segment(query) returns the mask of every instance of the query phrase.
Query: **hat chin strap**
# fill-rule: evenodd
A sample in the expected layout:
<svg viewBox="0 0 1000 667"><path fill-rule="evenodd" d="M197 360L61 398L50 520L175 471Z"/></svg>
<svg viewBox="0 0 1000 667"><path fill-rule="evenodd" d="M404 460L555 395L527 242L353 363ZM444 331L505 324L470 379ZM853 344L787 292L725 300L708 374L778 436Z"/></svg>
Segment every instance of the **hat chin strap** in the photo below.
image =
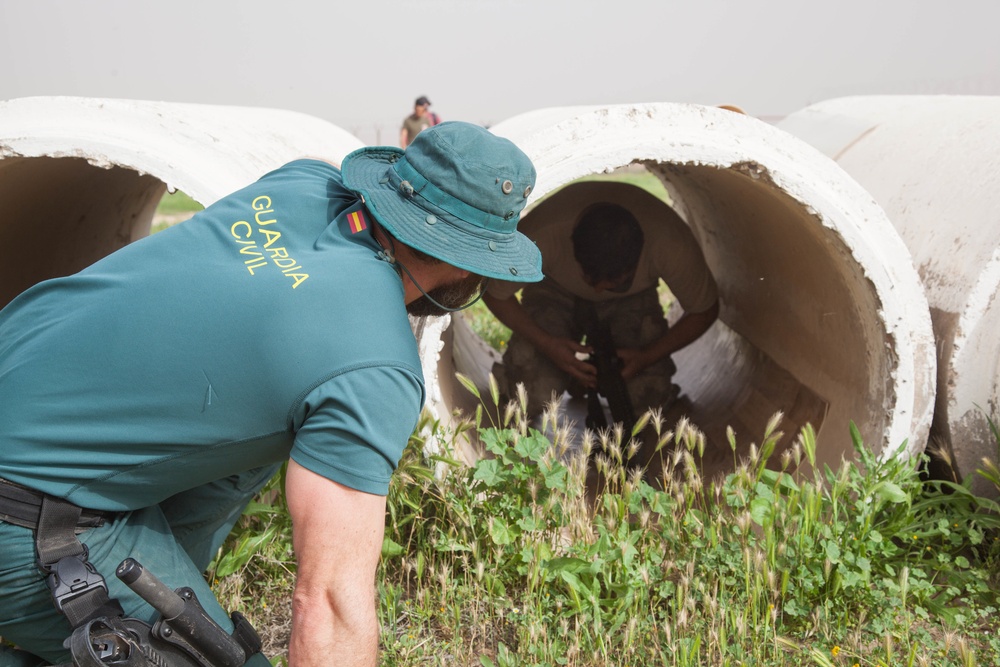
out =
<svg viewBox="0 0 1000 667"><path fill-rule="evenodd" d="M391 236L388 239L392 249L383 249L375 254L377 258L390 264L391 266L396 267L407 275L415 287L419 290L421 294L437 307L447 312L459 312L470 307L482 299L485 293L485 288L481 289L479 294L475 299L464 305L456 308L443 305L426 292L405 265L394 256L394 243Z"/></svg>

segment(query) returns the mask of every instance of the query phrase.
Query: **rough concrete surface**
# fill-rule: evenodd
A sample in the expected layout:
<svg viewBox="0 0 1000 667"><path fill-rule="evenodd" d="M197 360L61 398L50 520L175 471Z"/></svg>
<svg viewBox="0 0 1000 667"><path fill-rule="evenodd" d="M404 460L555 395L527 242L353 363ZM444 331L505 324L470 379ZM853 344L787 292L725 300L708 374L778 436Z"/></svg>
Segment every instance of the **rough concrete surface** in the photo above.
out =
<svg viewBox="0 0 1000 667"><path fill-rule="evenodd" d="M997 447L986 418L997 418L1000 405L997 368L1000 363L1000 309L995 302L1000 284L1000 97L973 96L877 96L840 98L813 105L786 118L779 126L811 143L837 161L881 205L914 258L931 311L938 356L937 401L931 436L949 451L961 477L974 473L985 457L996 459ZM987 491L985 480L976 478L976 490Z"/></svg>

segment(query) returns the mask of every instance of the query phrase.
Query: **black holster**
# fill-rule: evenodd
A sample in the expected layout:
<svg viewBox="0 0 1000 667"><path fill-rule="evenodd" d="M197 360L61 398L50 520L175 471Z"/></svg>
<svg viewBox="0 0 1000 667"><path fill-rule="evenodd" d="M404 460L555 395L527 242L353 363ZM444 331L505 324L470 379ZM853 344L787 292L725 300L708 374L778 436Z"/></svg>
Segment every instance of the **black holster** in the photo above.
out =
<svg viewBox="0 0 1000 667"><path fill-rule="evenodd" d="M88 548L77 538L77 533L116 518L117 514L83 509L67 501L0 479L0 519L34 530L38 568L46 575L54 606L67 617L74 631L63 645L70 650L74 667L102 667L106 665L125 667L241 667L251 655L261 651L260 638L249 622L237 611L231 615L235 631L230 635L205 612L191 588L172 590L132 559L126 559L116 570L117 577L160 613L161 617L152 626L137 619L124 617L124 611L118 600L109 597L105 579L89 561Z"/></svg>

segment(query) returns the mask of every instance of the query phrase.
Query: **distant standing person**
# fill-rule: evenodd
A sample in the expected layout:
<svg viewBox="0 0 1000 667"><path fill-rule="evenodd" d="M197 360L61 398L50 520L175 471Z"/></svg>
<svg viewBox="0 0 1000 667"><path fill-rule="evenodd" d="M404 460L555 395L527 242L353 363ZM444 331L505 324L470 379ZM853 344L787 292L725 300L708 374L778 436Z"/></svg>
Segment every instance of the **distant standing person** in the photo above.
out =
<svg viewBox="0 0 1000 667"><path fill-rule="evenodd" d="M402 124L400 138L400 145L404 150L422 130L437 124L440 120L437 115L430 112L431 101L425 96L421 96L415 100L413 113L405 118Z"/></svg>

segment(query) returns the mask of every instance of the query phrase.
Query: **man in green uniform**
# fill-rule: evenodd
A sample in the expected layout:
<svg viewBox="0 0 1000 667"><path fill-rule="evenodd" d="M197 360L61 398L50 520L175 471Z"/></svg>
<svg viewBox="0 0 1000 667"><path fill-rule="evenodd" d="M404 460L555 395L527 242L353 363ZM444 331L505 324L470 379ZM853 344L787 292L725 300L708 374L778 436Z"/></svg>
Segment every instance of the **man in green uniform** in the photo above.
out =
<svg viewBox="0 0 1000 667"><path fill-rule="evenodd" d="M74 275L37 284L0 311L0 629L0 636L19 647L0 649L0 667L69 661L63 643L76 623L56 611L36 558L37 503L47 496L84 508L76 530L90 561L128 617L151 619L153 611L112 575L118 563L131 555L172 588L191 586L212 617L229 630L233 627L201 575L251 496L288 460L286 486L298 565L290 653L291 665L375 665L377 644L374 577L382 541L387 486L424 400L423 378L408 315L438 313L467 304L488 277L527 282L541 279L539 252L515 227L536 174L528 158L511 143L471 124L451 122L421 133L406 152L393 147L368 147L346 156L341 171L323 162L302 159L279 168L179 225L129 246ZM269 664L259 653L246 664Z"/></svg>

